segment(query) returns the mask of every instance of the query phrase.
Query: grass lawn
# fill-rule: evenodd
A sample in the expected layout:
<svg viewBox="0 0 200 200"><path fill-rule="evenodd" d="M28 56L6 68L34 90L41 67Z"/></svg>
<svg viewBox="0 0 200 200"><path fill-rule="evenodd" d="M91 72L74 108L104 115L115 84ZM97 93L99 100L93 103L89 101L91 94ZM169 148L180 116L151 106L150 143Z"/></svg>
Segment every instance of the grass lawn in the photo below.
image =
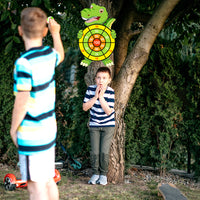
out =
<svg viewBox="0 0 200 200"><path fill-rule="evenodd" d="M158 182L153 180L149 181L144 181L144 178L141 172L136 176L130 175L128 183L120 184L109 184L105 186L97 185L88 185L87 183L90 177L86 176L71 175L73 174L62 169L61 174L62 180L58 185L60 197L60 200L104 200L102 199L109 200L160 200L163 198L158 195L158 190L157 188ZM27 188L18 188L14 191L5 191L3 183L4 176L8 173L12 173L18 178L20 177L19 170L0 164L0 198L2 200L28 200ZM179 184L175 186L180 189L183 194L190 200L200 200L200 188L196 187L186 186L182 184Z"/></svg>

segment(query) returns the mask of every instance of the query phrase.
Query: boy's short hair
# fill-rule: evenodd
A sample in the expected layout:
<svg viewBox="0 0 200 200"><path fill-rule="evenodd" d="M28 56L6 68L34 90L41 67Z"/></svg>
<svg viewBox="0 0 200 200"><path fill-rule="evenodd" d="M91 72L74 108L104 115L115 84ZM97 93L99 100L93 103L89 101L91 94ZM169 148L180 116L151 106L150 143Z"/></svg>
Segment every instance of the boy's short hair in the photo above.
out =
<svg viewBox="0 0 200 200"><path fill-rule="evenodd" d="M47 22L47 16L45 12L41 9L36 7L30 7L23 9L21 13L21 25L23 32L29 39L43 37L43 31L46 26Z"/></svg>
<svg viewBox="0 0 200 200"><path fill-rule="evenodd" d="M111 78L111 72L109 68L107 67L102 67L98 68L98 69L96 73L97 76L97 73L102 72L108 73Z"/></svg>

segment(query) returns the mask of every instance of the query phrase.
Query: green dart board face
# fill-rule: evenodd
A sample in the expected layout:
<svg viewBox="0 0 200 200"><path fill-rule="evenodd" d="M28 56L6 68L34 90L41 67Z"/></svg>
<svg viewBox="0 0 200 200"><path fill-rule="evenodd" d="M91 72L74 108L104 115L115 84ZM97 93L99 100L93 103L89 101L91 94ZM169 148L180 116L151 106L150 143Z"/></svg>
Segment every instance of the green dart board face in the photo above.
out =
<svg viewBox="0 0 200 200"><path fill-rule="evenodd" d="M111 35L111 30L105 26L101 25L92 25L83 30L83 34L81 38L79 40L79 47L83 55L87 58L94 61L100 61L105 59L109 57L113 51L115 46L115 40Z"/></svg>

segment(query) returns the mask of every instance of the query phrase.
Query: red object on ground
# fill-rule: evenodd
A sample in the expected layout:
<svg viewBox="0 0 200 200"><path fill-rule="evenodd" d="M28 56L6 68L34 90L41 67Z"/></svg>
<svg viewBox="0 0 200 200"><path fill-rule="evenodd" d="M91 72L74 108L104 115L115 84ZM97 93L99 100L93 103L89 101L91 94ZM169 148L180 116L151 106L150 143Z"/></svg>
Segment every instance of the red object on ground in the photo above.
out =
<svg viewBox="0 0 200 200"><path fill-rule="evenodd" d="M16 179L15 175L10 173L11 174L6 174L6 176L4 178L4 185L5 189L11 191L16 189L17 188L27 187L27 181L23 181L19 179ZM56 168L55 170L55 174L54 179L55 183L57 183L61 180L61 176L58 170Z"/></svg>

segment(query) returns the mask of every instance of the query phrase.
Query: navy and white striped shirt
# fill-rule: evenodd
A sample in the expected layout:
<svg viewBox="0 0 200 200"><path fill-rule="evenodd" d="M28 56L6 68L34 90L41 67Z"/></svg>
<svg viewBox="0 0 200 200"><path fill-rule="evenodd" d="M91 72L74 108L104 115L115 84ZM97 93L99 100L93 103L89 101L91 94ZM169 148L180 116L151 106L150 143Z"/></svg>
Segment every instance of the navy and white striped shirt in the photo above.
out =
<svg viewBox="0 0 200 200"><path fill-rule="evenodd" d="M98 99L90 110L90 119L89 126L92 127L115 127L115 119L114 114L115 116L114 105L114 90L110 87L108 86L104 94L104 97L109 106L109 107L113 109L113 112L109 115L106 114L102 108L100 103L99 99ZM88 87L88 88L85 95L84 100L83 102L85 103L95 96L95 93L97 85L92 85Z"/></svg>

